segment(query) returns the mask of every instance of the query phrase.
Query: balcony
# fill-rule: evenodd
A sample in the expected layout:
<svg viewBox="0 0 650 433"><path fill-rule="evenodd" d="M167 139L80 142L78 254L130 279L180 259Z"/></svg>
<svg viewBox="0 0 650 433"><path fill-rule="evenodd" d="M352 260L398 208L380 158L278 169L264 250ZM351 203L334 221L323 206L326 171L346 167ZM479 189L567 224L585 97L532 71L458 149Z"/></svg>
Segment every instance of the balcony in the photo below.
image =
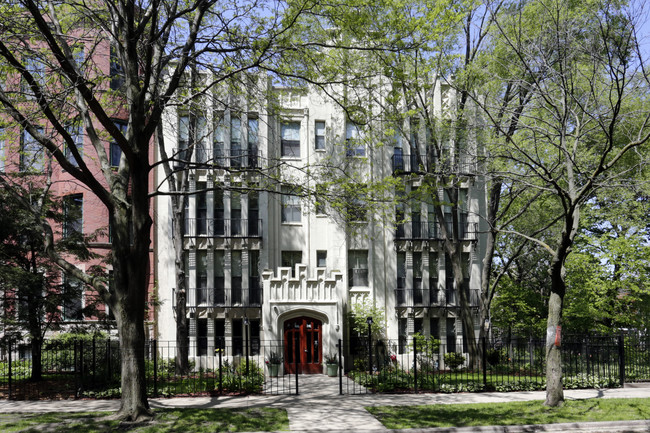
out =
<svg viewBox="0 0 650 433"><path fill-rule="evenodd" d="M205 168L213 167L220 168L251 169L257 169L262 168L261 160L261 152L254 149L210 149L197 146L194 149L194 155L190 155L189 149L185 148L174 148L173 153L176 167L181 167L191 164L192 167Z"/></svg>
<svg viewBox="0 0 650 433"><path fill-rule="evenodd" d="M192 237L229 238L262 238L262 219L219 219L197 218L185 218L185 237Z"/></svg>
<svg viewBox="0 0 650 433"><path fill-rule="evenodd" d="M242 288L237 288L233 287L232 289L218 288L189 288L186 306L189 307L261 307L262 303L262 287Z"/></svg>
<svg viewBox="0 0 650 433"><path fill-rule="evenodd" d="M418 288L414 289L398 288L395 289L396 303L396 307L421 307L438 306L439 302L438 289L428 289Z"/></svg>
<svg viewBox="0 0 650 433"><path fill-rule="evenodd" d="M448 287L445 291L446 299L446 305L453 306L460 306L460 297L458 293L454 290ZM478 289L466 289L468 295L469 305L471 307L480 307L480 294Z"/></svg>
<svg viewBox="0 0 650 433"><path fill-rule="evenodd" d="M392 168L393 174L406 174L413 173L417 174L446 172L462 175L471 175L476 174L477 168L476 159L473 155L461 154L454 158L450 158L446 161L440 160L432 150L425 153L421 155L419 159L417 154L405 154L401 152L395 152L392 156Z"/></svg>
<svg viewBox="0 0 650 433"><path fill-rule="evenodd" d="M427 222L407 222L396 225L395 236L395 240L443 240L439 223ZM478 224L465 222L460 224L459 236L460 240L467 241L476 241L478 237ZM452 225L447 223L447 231L451 232Z"/></svg>

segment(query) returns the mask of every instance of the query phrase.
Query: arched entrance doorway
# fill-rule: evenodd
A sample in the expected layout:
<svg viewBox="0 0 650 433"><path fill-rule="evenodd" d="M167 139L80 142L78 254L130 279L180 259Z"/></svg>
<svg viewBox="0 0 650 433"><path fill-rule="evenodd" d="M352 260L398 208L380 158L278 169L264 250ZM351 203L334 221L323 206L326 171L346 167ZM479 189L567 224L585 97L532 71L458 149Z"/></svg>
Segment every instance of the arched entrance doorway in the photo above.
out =
<svg viewBox="0 0 650 433"><path fill-rule="evenodd" d="M284 325L284 371L287 373L295 373L296 361L297 358L298 373L312 374L315 373L322 373L322 323L320 320L308 317L298 317L286 321Z"/></svg>

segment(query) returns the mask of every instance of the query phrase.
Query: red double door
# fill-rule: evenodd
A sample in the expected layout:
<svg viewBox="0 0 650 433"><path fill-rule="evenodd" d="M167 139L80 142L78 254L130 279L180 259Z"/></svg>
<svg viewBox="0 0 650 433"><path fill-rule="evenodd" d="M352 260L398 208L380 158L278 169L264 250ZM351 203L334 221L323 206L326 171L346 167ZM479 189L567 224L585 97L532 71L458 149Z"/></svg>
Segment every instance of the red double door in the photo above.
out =
<svg viewBox="0 0 650 433"><path fill-rule="evenodd" d="M284 325L284 369L285 373L295 373L298 367L298 373L311 374L323 372L322 361L322 321L308 317L300 317L292 319L286 321Z"/></svg>

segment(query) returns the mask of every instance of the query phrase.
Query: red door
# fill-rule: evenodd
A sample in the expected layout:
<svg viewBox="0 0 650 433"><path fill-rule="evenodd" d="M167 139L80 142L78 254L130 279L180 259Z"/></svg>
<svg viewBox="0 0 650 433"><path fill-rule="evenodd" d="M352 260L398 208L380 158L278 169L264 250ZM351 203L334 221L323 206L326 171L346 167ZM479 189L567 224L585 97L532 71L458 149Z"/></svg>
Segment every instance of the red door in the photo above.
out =
<svg viewBox="0 0 650 433"><path fill-rule="evenodd" d="M301 317L286 321L284 325L284 345L285 349L284 358L284 371L287 373L295 373L296 361L297 360L298 373L312 374L315 373L322 373L322 324L319 320L307 317Z"/></svg>

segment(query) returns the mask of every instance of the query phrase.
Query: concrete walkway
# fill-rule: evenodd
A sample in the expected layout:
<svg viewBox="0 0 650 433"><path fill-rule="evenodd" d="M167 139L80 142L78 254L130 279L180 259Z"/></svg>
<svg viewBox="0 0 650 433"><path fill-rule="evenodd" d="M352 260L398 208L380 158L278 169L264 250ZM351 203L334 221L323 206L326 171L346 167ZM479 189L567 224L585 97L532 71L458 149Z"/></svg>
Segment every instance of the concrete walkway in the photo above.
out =
<svg viewBox="0 0 650 433"><path fill-rule="evenodd" d="M546 397L544 391L499 393L419 394L383 394L339 395L338 379L319 375L300 376L299 387L300 395L292 395L231 397L213 397L150 399L150 403L153 408L191 407L206 408L241 408L272 407L287 409L291 432L390 432L363 408L368 406L478 403L542 400ZM586 432L650 432L650 421L629 421L631 422L558 424L535 426L451 428L403 430L410 433L423 432L561 432L565 431ZM118 409L120 400L17 401L0 400L0 412L63 412L86 411L113 411ZM612 398L650 398L650 388L636 387L599 390L565 390L565 399Z"/></svg>

